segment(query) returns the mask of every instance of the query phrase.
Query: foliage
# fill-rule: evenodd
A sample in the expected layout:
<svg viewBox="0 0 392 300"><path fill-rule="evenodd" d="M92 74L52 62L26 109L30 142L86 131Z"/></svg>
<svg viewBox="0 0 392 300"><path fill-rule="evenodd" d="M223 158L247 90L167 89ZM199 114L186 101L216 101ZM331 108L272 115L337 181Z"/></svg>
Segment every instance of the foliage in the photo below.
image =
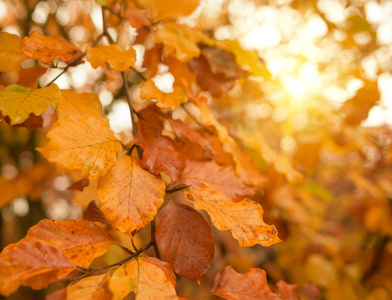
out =
<svg viewBox="0 0 392 300"><path fill-rule="evenodd" d="M389 70L384 64L377 65L378 72L372 79L363 66L367 56L382 57L383 46L376 43L376 28L367 22L365 4L346 2L350 17L339 23L324 11L322 1L291 1L287 4L265 6L292 10L310 19L316 15L328 28L317 42L327 47L331 41L344 55L317 62L327 78L330 71L340 69L334 74L335 86L361 81L363 85L337 106L329 96L302 93L300 83L288 75L275 76L261 58L272 53L252 51L244 47L240 37L220 38L217 28L231 28L237 23L232 5L241 4L256 9L264 6L256 1L223 1L222 10L215 17L219 23L211 23L207 14L200 13L206 2L182 0L153 0L39 1L17 1L17 8L25 11L19 18L15 10L0 21L0 26L19 28L19 36L2 30L0 37L0 206L2 210L2 251L0 255L0 294L11 298L31 294L38 298L59 299L122 299L131 294L137 299L221 298L233 299L387 299L392 296L390 284L391 188L391 132L387 126L371 127L361 126L381 97L375 77L380 77ZM36 16L43 6L48 12L45 21ZM305 53L295 53L302 60L313 60ZM348 53L356 53L355 61L348 61ZM95 25L97 13L103 25ZM128 119L118 121L126 110ZM344 32L347 39L334 39ZM277 54L285 43L276 46ZM3 0L7 8L11 2Z"/></svg>

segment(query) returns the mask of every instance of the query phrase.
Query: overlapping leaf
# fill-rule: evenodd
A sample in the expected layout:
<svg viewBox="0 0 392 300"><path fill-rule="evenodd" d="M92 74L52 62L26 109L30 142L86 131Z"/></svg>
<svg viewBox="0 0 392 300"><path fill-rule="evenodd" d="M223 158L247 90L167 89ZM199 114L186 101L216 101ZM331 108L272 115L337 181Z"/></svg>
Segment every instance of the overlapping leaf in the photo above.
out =
<svg viewBox="0 0 392 300"><path fill-rule="evenodd" d="M105 217L110 224L117 229L130 235L135 231L142 229L153 219L157 212L158 208L162 205L165 192L165 186L164 182L153 175L142 169L137 159L126 156L121 156L118 164L110 169L107 174L99 179L97 192L98 196L101 200L101 209Z"/></svg>
<svg viewBox="0 0 392 300"><path fill-rule="evenodd" d="M109 286L114 295L114 299L122 299L130 293L132 292L136 294L136 300L174 299L178 299L175 292L173 279L174 275L169 264L152 257L139 257L126 264L121 266L115 271L110 280Z"/></svg>
<svg viewBox="0 0 392 300"><path fill-rule="evenodd" d="M80 62L78 59L84 54L78 47L64 39L64 38L58 35L54 36L46 36L41 34L37 32L33 32L29 37L25 37L22 41L21 50L30 58L35 60L38 59L45 63L52 63L55 58L58 57L64 62L69 65Z"/></svg>
<svg viewBox="0 0 392 300"><path fill-rule="evenodd" d="M58 221L42 220L36 225L30 228L26 236L23 240L30 242L38 241L50 244L66 255L71 262L79 266L88 267L94 258L103 255L115 241L106 230L96 225L90 221L81 221L79 222L74 220L64 221Z"/></svg>
<svg viewBox="0 0 392 300"><path fill-rule="evenodd" d="M115 44L112 44L108 46L100 46L92 47L88 46L86 52L87 52L86 56L88 60L93 68L97 68L103 64L108 63L112 69L119 72L124 71L130 67L134 67L136 60L136 51L132 48L126 51L122 51L119 46Z"/></svg>
<svg viewBox="0 0 392 300"><path fill-rule="evenodd" d="M56 279L61 279L67 277L75 270L75 266L71 262L66 256L52 245L38 241L32 242L22 240L18 243L7 246L0 255L0 294L6 296L17 290L20 285L28 286L34 289L41 289L45 287L51 282Z"/></svg>
<svg viewBox="0 0 392 300"><path fill-rule="evenodd" d="M99 120L103 119L102 112L102 106L99 99L97 94L93 93L76 93L70 90L61 90L62 98L57 107L56 111L59 118L62 118L68 115L72 114L77 119L89 116L93 117Z"/></svg>
<svg viewBox="0 0 392 300"><path fill-rule="evenodd" d="M21 63L27 58L25 54L20 50L22 42L20 38L16 35L5 32L2 32L0 36L0 72L17 72L20 68Z"/></svg>
<svg viewBox="0 0 392 300"><path fill-rule="evenodd" d="M246 186L235 174L231 167L222 167L212 161L207 162L187 161L186 166L181 176L181 180L184 184L188 185L193 189L206 187L210 187L219 191L228 199L235 201L240 201L246 198L250 198L255 194L255 189Z"/></svg>
<svg viewBox="0 0 392 300"><path fill-rule="evenodd" d="M255 299L276 300L280 299L276 294L272 293L268 285L265 271L258 268L250 268L246 274L237 273L231 266L228 266L217 274L215 278L213 287L210 292L210 293L223 298L231 300L250 300Z"/></svg>
<svg viewBox="0 0 392 300"><path fill-rule="evenodd" d="M174 271L181 276L192 280L196 280L205 273L206 273L210 266L214 255L214 241L209 224L204 219L201 214L190 207L182 204L177 204L170 202L160 213L157 219L158 226L156 234L158 249L163 255L165 261L169 262L172 266Z"/></svg>
<svg viewBox="0 0 392 300"><path fill-rule="evenodd" d="M262 217L263 213L261 206L257 203L248 199L238 202L234 202L228 199L222 194L215 190L208 188L202 188L194 190L185 191L187 197L195 206L199 210L205 210L209 215L214 226L221 231L230 230L234 238L237 239L241 247L249 247L258 244L265 246L269 246L281 242L277 235L277 231L275 226L265 224Z"/></svg>
<svg viewBox="0 0 392 300"><path fill-rule="evenodd" d="M33 89L15 84L13 84L0 91L0 109L4 116L9 116L11 125L20 124L27 120L32 113L38 116L45 112L49 105L55 107L61 98L61 93L57 85L53 84L48 87L40 89Z"/></svg>
<svg viewBox="0 0 392 300"><path fill-rule="evenodd" d="M54 123L51 129L46 136L50 139L49 145L43 148L37 148L49 161L57 163L59 167L67 170L82 169L82 176L94 179L105 174L110 167L117 162L119 153L123 150L121 144L115 137L109 126L109 121L105 118L98 120L92 117L86 117L78 119L72 115L68 115Z"/></svg>
<svg viewBox="0 0 392 300"><path fill-rule="evenodd" d="M180 104L187 101L187 99L182 89L178 87L175 87L173 92L169 93L164 93L157 88L152 80L148 80L140 86L140 97L143 99L157 99L157 106L161 108L168 108L173 110L180 106Z"/></svg>

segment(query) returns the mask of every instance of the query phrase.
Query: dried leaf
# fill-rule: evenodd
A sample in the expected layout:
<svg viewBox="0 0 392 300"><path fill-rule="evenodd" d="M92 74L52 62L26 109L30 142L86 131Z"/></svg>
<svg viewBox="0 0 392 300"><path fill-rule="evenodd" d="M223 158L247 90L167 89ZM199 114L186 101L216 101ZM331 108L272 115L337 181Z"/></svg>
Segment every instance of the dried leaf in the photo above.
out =
<svg viewBox="0 0 392 300"><path fill-rule="evenodd" d="M289 284L281 280L277 283L277 284L279 292L279 295L282 300L299 300L299 298L297 290L297 285Z"/></svg>
<svg viewBox="0 0 392 300"><path fill-rule="evenodd" d="M140 97L143 99L157 99L157 106L164 109L167 108L173 110L180 106L182 102L183 103L187 102L187 98L182 89L183 88L175 87L173 92L169 93L163 93L157 88L152 80L148 80L141 85L140 90Z"/></svg>
<svg viewBox="0 0 392 300"><path fill-rule="evenodd" d="M42 67L36 66L35 66L28 68L19 70L18 75L18 79L16 83L22 86L32 88L37 88L38 82L38 80L42 75L46 73L47 69Z"/></svg>
<svg viewBox="0 0 392 300"><path fill-rule="evenodd" d="M75 182L70 186L66 189L69 190L76 190L83 191L84 187L88 186L89 184L89 179L83 178Z"/></svg>
<svg viewBox="0 0 392 300"><path fill-rule="evenodd" d="M41 128L43 125L43 123L44 121L42 116L36 116L35 114L31 113L26 121L22 122L24 123L13 125L16 127L24 127L29 129L30 130L37 128ZM10 118L7 116L4 118L7 123L10 124L11 122Z"/></svg>
<svg viewBox="0 0 392 300"><path fill-rule="evenodd" d="M41 34L37 32L33 32L29 37L25 37L22 41L21 50L30 58L35 60L38 59L45 63L52 63L55 58L58 57L64 62L69 65L74 65L72 64L81 62L76 60L84 54L78 47L64 39L64 38L58 35L49 37Z"/></svg>
<svg viewBox="0 0 392 300"><path fill-rule="evenodd" d="M177 0L174 6L171 1L167 0L136 0L142 7L147 9L151 15L153 19L159 20L171 18L176 18L189 15L196 9L199 5L200 0Z"/></svg>
<svg viewBox="0 0 392 300"><path fill-rule="evenodd" d="M73 220L65 221L52 221L44 219L40 221L38 224L30 228L26 236L23 240L27 242L42 242L53 245L57 249L66 255L71 262L82 267L88 267L94 258L103 255L115 241L106 230L89 221L77 221Z"/></svg>
<svg viewBox="0 0 392 300"><path fill-rule="evenodd" d="M144 27L148 27L152 24L150 20L148 18L141 10L134 8L127 8L122 14L123 17L128 18L129 22L130 25L134 28L140 29Z"/></svg>
<svg viewBox="0 0 392 300"><path fill-rule="evenodd" d="M98 196L101 200L101 209L105 217L110 224L117 229L130 235L134 232L143 228L152 221L157 212L158 208L162 205L165 192L165 186L164 182L141 168L137 159L126 156L121 156L118 164L109 169L107 174L99 179L97 192Z"/></svg>
<svg viewBox="0 0 392 300"><path fill-rule="evenodd" d="M6 296L16 291L20 285L28 286L34 289L41 289L45 287L51 282L56 279L61 279L67 277L75 270L75 266L71 262L65 255L53 246L49 244L37 241L33 242L23 240L18 243L7 246L0 255L0 294Z"/></svg>
<svg viewBox="0 0 392 300"><path fill-rule="evenodd" d="M13 84L0 91L0 109L4 116L8 116L10 119L11 125L20 124L27 120L32 113L38 116L45 112L50 104L55 108L61 97L61 93L57 85L53 84L48 87L40 89L33 89L14 84Z"/></svg>
<svg viewBox="0 0 392 300"><path fill-rule="evenodd" d="M67 299L72 300L72 299L85 300L110 300L113 298L113 294L109 289L108 284L111 276L108 273L100 275L87 277L67 287Z"/></svg>
<svg viewBox="0 0 392 300"><path fill-rule="evenodd" d="M122 299L133 291L136 295L136 300L174 299L178 299L173 285L165 273L165 271L161 269L162 262L155 258L147 257L140 257L141 256L120 267L115 271L110 280L109 286L114 295L114 299ZM173 272L171 271L172 276L174 276Z"/></svg>
<svg viewBox="0 0 392 300"><path fill-rule="evenodd" d="M83 215L83 219L95 222L99 222L106 225L110 225L104 216L103 212L100 209L96 203L94 199L93 201L90 202L85 210L84 209Z"/></svg>
<svg viewBox="0 0 392 300"><path fill-rule="evenodd" d="M21 63L27 58L25 54L20 49L22 41L17 35L11 34L6 32L2 32L0 36L0 72L17 72L20 68Z"/></svg>
<svg viewBox="0 0 392 300"><path fill-rule="evenodd" d="M172 266L174 271L181 276L191 280L196 280L208 271L214 256L214 248L215 244L210 227L199 212L188 206L183 204L177 204L170 202L159 214L157 220L157 227L156 236L158 248L163 255L165 261L169 262Z"/></svg>
<svg viewBox="0 0 392 300"><path fill-rule="evenodd" d="M210 292L210 293L223 298L231 300L249 300L254 299L277 300L280 298L276 294L272 293L268 285L265 271L258 268L250 268L246 274L237 273L232 266L228 266L217 274L215 278L213 287Z"/></svg>
<svg viewBox="0 0 392 300"><path fill-rule="evenodd" d="M77 119L72 115L68 115L54 123L47 136L50 140L49 145L43 148L36 149L41 152L49 161L57 163L60 168L68 170L78 169L82 169L82 176L90 179L94 179L105 174L110 167L118 161L118 156L122 149L121 143L115 137L109 126L109 121L105 118L99 121L92 117L88 117Z"/></svg>
<svg viewBox="0 0 392 300"><path fill-rule="evenodd" d="M248 199L238 202L233 202L217 191L209 188L202 188L194 190L185 191L186 196L195 206L199 210L205 210L210 215L212 223L216 228L222 231L230 230L234 238L237 239L241 247L249 247L258 244L265 246L269 246L281 242L277 235L277 231L274 225L270 226L264 223L262 218L263 212L261 206L257 203Z"/></svg>
<svg viewBox="0 0 392 300"><path fill-rule="evenodd" d="M130 67L134 67L136 60L136 53L135 49L131 48L126 51L122 51L119 46L115 44L112 44L108 46L100 46L92 47L88 46L86 50L87 53L86 56L92 67L96 69L104 63L108 63L112 69L118 72L126 71Z"/></svg>
<svg viewBox="0 0 392 300"><path fill-rule="evenodd" d="M99 99L97 94L93 93L82 93L78 94L70 90L61 90L62 94L62 98L57 107L56 111L58 118L62 118L66 116L71 114L78 119L83 118L89 116L96 118L98 120L103 119L102 112L102 106Z"/></svg>
<svg viewBox="0 0 392 300"><path fill-rule="evenodd" d="M187 161L186 166L181 176L181 182L189 186L193 189L208 187L215 189L222 193L226 198L235 201L241 201L245 198L250 198L255 194L255 189L246 186L235 174L231 167L222 167L212 161L207 162Z"/></svg>

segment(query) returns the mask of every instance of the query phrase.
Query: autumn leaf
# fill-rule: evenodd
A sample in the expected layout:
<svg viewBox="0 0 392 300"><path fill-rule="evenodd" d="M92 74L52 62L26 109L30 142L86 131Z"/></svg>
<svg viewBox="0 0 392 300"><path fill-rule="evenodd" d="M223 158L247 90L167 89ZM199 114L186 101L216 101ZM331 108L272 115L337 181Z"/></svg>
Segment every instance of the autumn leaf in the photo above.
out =
<svg viewBox="0 0 392 300"><path fill-rule="evenodd" d="M257 203L248 199L238 202L234 202L228 199L222 194L215 190L208 188L201 188L184 192L189 201L193 203L198 210L205 210L211 218L212 224L218 229L222 231L230 230L234 238L237 239L241 247L249 247L258 244L265 246L269 246L281 242L277 235L276 227L265 224L262 217L263 213L261 206Z"/></svg>
<svg viewBox="0 0 392 300"><path fill-rule="evenodd" d="M111 276L107 273L105 274L97 275L84 278L74 284L68 286L67 291L67 299L90 300L112 300L113 295L109 288L108 284Z"/></svg>
<svg viewBox="0 0 392 300"><path fill-rule="evenodd" d="M16 35L5 32L2 32L0 36L0 72L17 72L20 68L22 62L27 58L25 54L20 50L22 42L20 38Z"/></svg>
<svg viewBox="0 0 392 300"><path fill-rule="evenodd" d="M213 287L209 293L230 300L248 300L255 299L276 300L280 299L276 294L272 293L268 285L265 271L258 268L250 268L247 273L243 274L237 273L232 266L228 266L217 274L215 278Z"/></svg>
<svg viewBox="0 0 392 300"><path fill-rule="evenodd" d="M138 160L127 156L121 156L118 164L109 169L108 173L99 179L97 194L101 201L101 209L105 217L110 224L117 229L130 235L134 232L143 228L152 221L157 212L158 208L162 205L165 192L165 185L162 180L142 169Z"/></svg>
<svg viewBox="0 0 392 300"><path fill-rule="evenodd" d="M109 224L105 217L103 213L98 206L95 201L96 200L94 200L90 202L87 207L83 212L83 219L95 222L99 222L106 225L110 225Z"/></svg>
<svg viewBox="0 0 392 300"><path fill-rule="evenodd" d="M94 179L105 174L110 167L118 161L118 156L122 149L121 143L115 137L109 126L109 121L105 118L99 121L92 117L86 117L78 119L72 115L68 115L54 123L47 136L50 140L48 146L41 148L37 148L49 161L57 163L60 168L68 170L78 169L82 169L82 176L90 179Z"/></svg>
<svg viewBox="0 0 392 300"><path fill-rule="evenodd" d="M61 100L57 106L56 111L58 118L62 118L68 115L72 115L78 119L83 118L89 116L93 117L99 120L103 119L102 112L102 106L97 94L93 93L76 93L70 90L61 90L62 96Z"/></svg>
<svg viewBox="0 0 392 300"><path fill-rule="evenodd" d="M170 277L174 276L169 264L166 263L165 270L162 269L162 262L155 258L149 257L139 257L132 260L128 263L119 267L113 274L111 280L110 278L109 286L114 295L114 299L122 299L130 293L132 292L136 294L136 300L174 299L178 299L173 284L168 277L167 272L171 273Z"/></svg>
<svg viewBox="0 0 392 300"><path fill-rule="evenodd" d="M32 242L23 240L18 243L7 246L0 255L0 294L6 296L16 291L20 285L28 286L34 289L41 289L45 287L51 282L56 279L61 279L67 277L75 270L75 266L71 262L66 256L52 245L38 241Z"/></svg>
<svg viewBox="0 0 392 300"><path fill-rule="evenodd" d="M181 176L181 180L184 184L188 185L193 189L208 187L215 189L222 193L226 198L235 201L241 201L245 198L250 198L255 194L255 189L246 186L235 174L231 167L222 167L212 161L207 162L187 161L186 166Z"/></svg>
<svg viewBox="0 0 392 300"><path fill-rule="evenodd" d="M90 221L77 221L73 220L65 221L59 221L41 220L38 224L30 228L26 236L23 240L27 242L34 242L38 241L50 244L60 251L65 254L72 263L84 267L88 267L94 258L103 255L115 241L106 230L96 225Z"/></svg>
<svg viewBox="0 0 392 300"><path fill-rule="evenodd" d="M83 191L84 187L88 186L89 184L89 180L85 178L83 178L77 181L72 183L67 189L68 190L76 190Z"/></svg>
<svg viewBox="0 0 392 300"><path fill-rule="evenodd" d="M151 15L153 19L159 20L163 19L176 18L189 15L196 9L199 5L200 0L177 0L174 6L171 1L167 0L136 0L142 7L147 9Z"/></svg>
<svg viewBox="0 0 392 300"><path fill-rule="evenodd" d="M214 254L214 241L209 224L204 219L201 214L196 211L192 208L183 204L177 204L170 202L158 215L156 236L158 248L163 255L165 261L169 262L172 266L174 271L181 276L191 280L196 280L201 276L207 272L211 264Z"/></svg>
<svg viewBox="0 0 392 300"><path fill-rule="evenodd" d="M107 62L114 71L120 72L124 71L130 67L134 67L136 60L136 51L132 48L126 51L122 51L119 46L115 44L112 44L108 46L100 46L92 47L88 46L86 50L86 56L92 67L96 69L103 64Z"/></svg>
<svg viewBox="0 0 392 300"><path fill-rule="evenodd" d="M22 42L21 49L28 57L35 60L38 59L45 63L52 63L55 58L58 57L64 62L69 65L72 65L76 63L79 63L78 58L84 54L78 47L64 39L64 38L58 35L54 36L46 36L41 34L37 32L33 32L30 36L23 38Z"/></svg>
<svg viewBox="0 0 392 300"><path fill-rule="evenodd" d="M148 80L141 85L140 90L140 97L143 99L157 99L156 105L161 108L167 108L173 110L180 106L182 102L183 103L187 102L187 98L182 89L178 87L175 87L173 92L169 93L163 93L157 88L152 80Z"/></svg>
<svg viewBox="0 0 392 300"><path fill-rule="evenodd" d="M0 91L0 109L4 116L8 116L12 125L18 124L22 123L28 119L31 113L33 113L38 116L45 112L50 104L55 108L61 97L61 93L57 85L53 84L49 87L38 89L33 89L15 84L13 84Z"/></svg>
<svg viewBox="0 0 392 300"><path fill-rule="evenodd" d="M44 74L46 73L47 69L42 67L36 66L35 66L28 68L19 70L18 75L18 79L16 83L22 86L32 88L32 89L37 88L38 83L38 79Z"/></svg>
<svg viewBox="0 0 392 300"><path fill-rule="evenodd" d="M289 284L284 281L280 280L277 284L280 298L283 300L299 300L299 298L297 290L297 285Z"/></svg>
<svg viewBox="0 0 392 300"><path fill-rule="evenodd" d="M137 125L138 132L135 138L135 144L139 145L144 149L142 160L141 162L144 168L153 174L158 175L162 172L165 172L170 178L172 184L178 181L181 172L184 168L184 157L177 151L172 139L162 135L163 125L163 114L158 112L156 108L147 107L148 108L140 112L140 114L144 120L148 120L148 122L140 121Z"/></svg>

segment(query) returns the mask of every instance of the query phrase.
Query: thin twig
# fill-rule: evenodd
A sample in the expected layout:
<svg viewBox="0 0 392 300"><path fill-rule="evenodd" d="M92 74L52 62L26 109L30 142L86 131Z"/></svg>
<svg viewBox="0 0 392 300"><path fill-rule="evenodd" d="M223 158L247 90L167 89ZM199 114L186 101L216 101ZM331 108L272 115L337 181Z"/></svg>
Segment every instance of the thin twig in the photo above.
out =
<svg viewBox="0 0 392 300"><path fill-rule="evenodd" d="M157 246L155 234L156 230L155 225L155 217L151 222L151 241L149 242L153 243L153 246L155 254L158 259L161 259L158 247Z"/></svg>

